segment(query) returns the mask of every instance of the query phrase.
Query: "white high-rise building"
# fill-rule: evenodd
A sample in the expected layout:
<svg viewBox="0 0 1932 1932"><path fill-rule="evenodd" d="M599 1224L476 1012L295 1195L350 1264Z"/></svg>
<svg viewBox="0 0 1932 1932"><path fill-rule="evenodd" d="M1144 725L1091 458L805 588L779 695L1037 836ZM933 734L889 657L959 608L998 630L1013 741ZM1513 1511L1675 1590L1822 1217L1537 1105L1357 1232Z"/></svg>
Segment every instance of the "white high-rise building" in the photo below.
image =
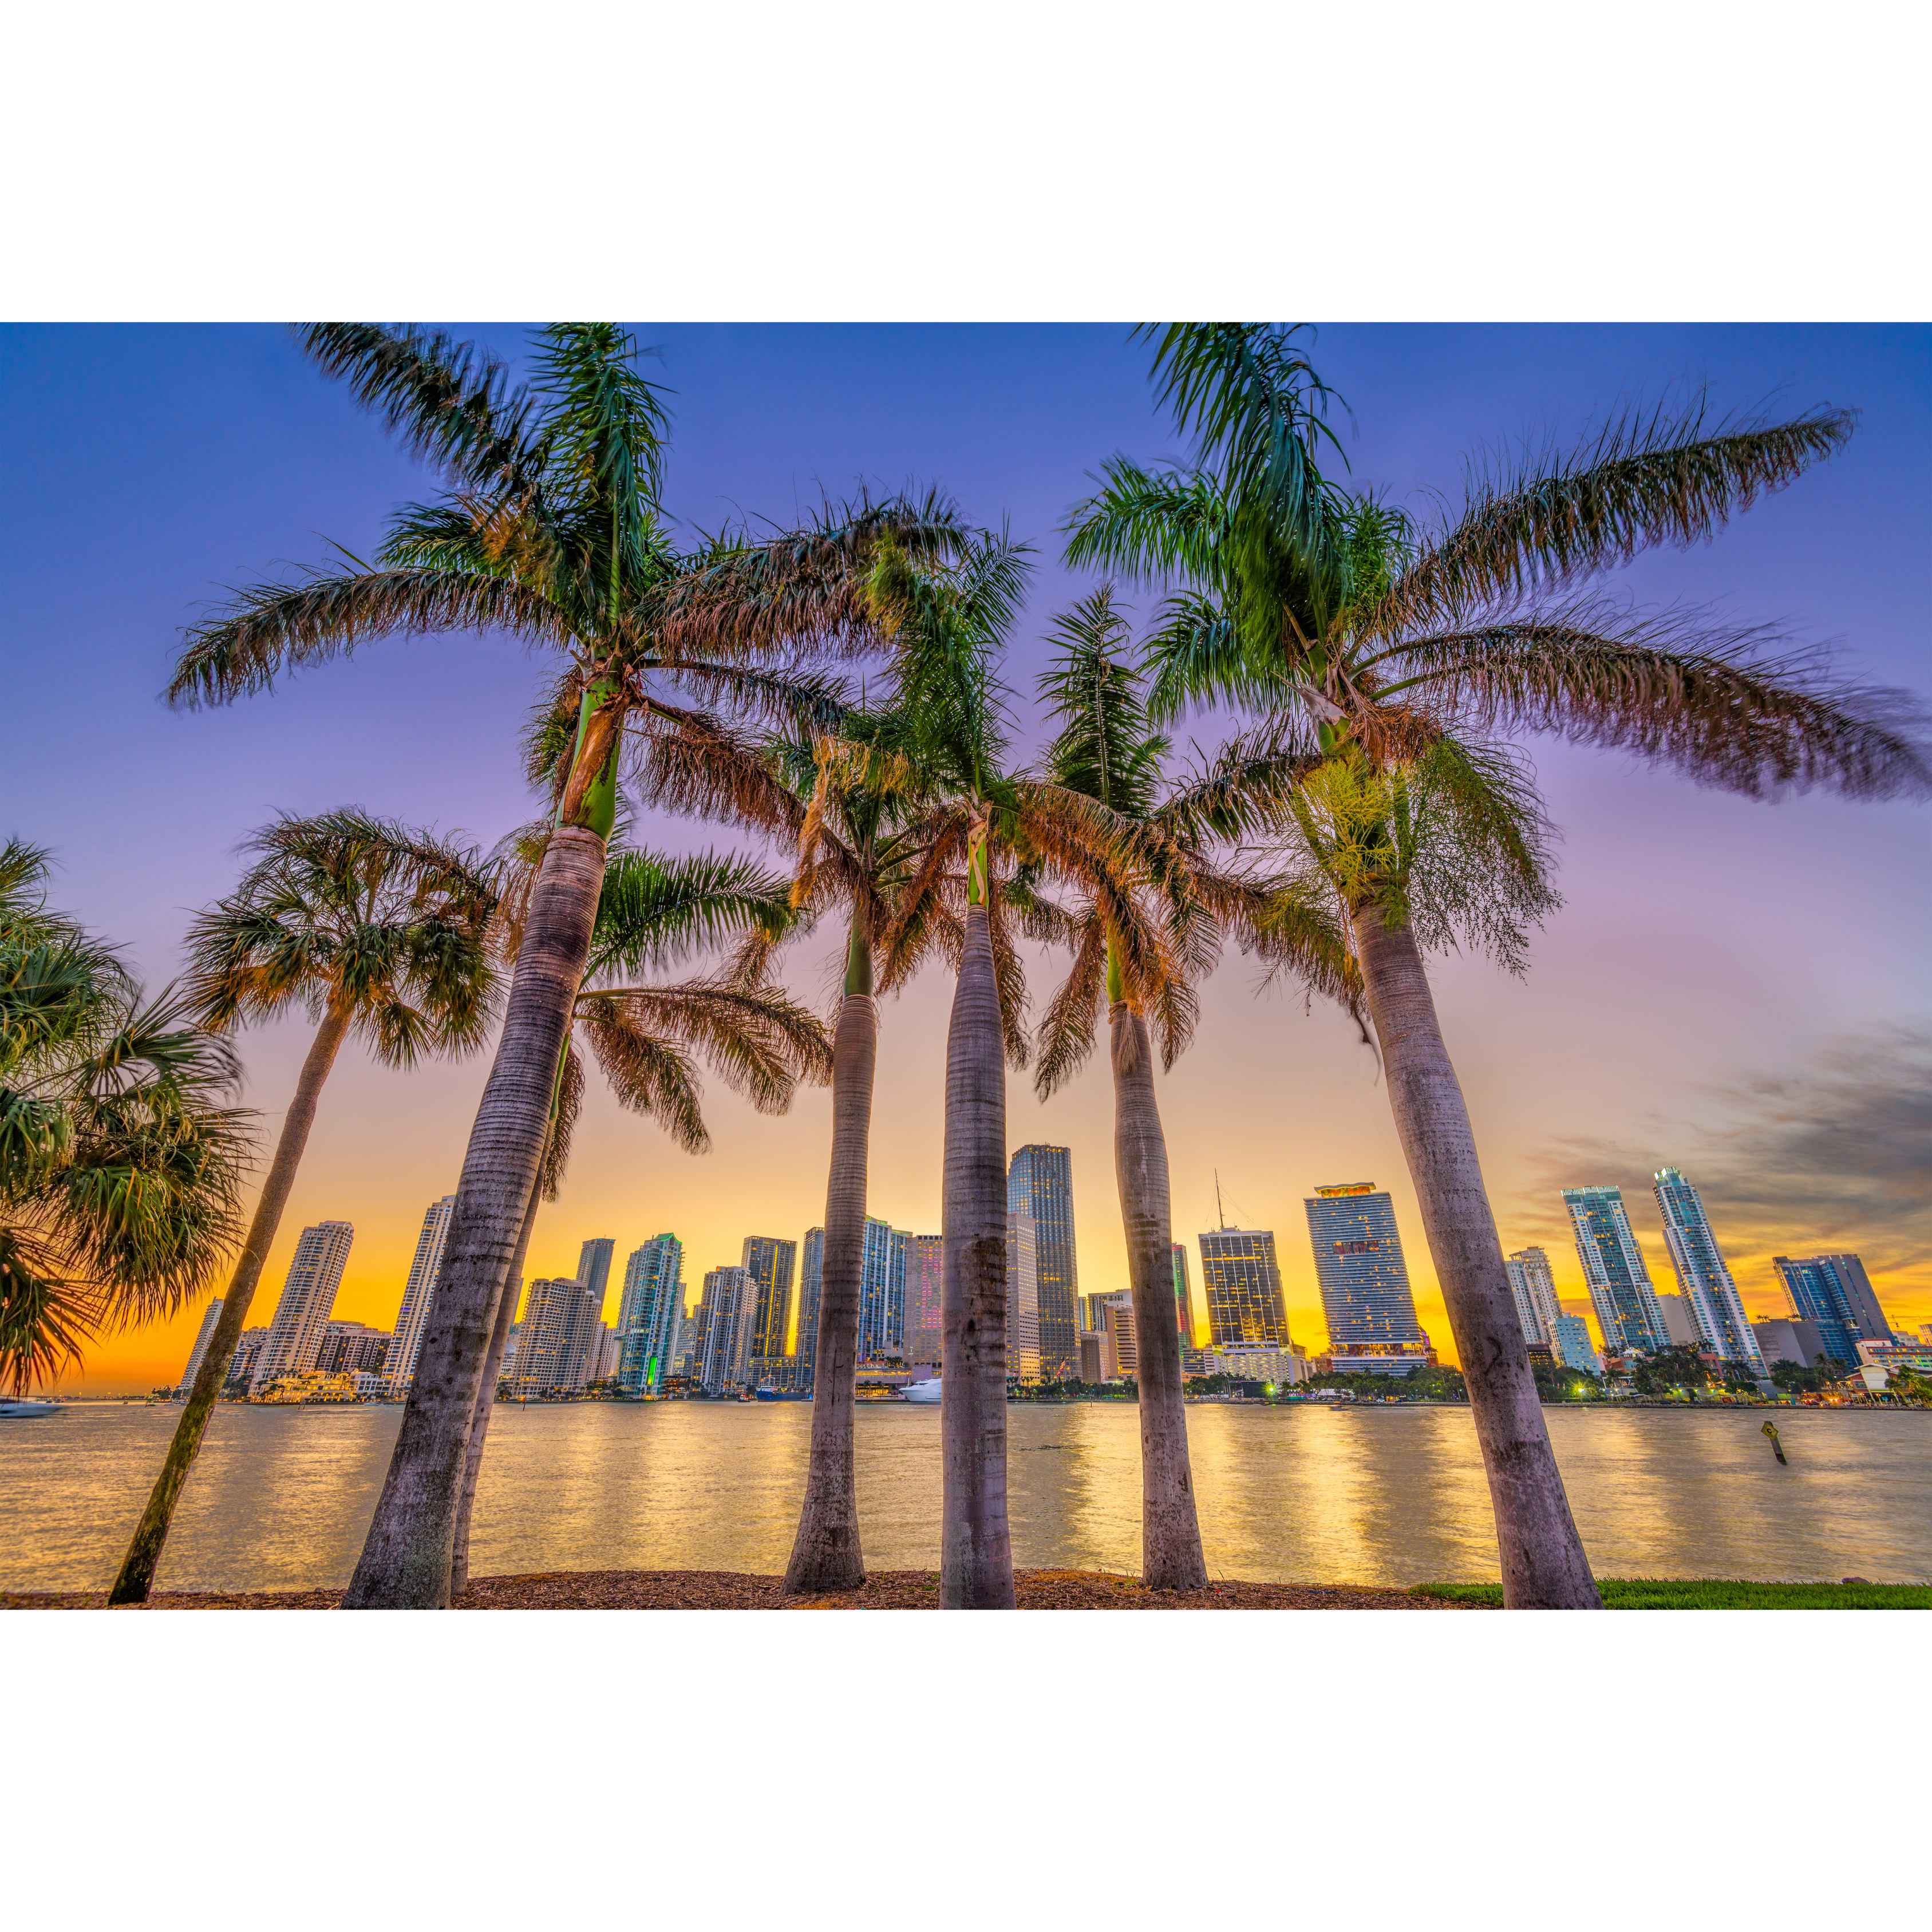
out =
<svg viewBox="0 0 1932 1932"><path fill-rule="evenodd" d="M701 1338L698 1379L706 1390L714 1393L745 1384L748 1381L751 1350L758 1310L758 1285L744 1267L718 1268L706 1274L698 1320Z"/></svg>
<svg viewBox="0 0 1932 1932"><path fill-rule="evenodd" d="M681 1286L682 1246L675 1235L666 1233L653 1238L628 1256L616 1326L622 1345L618 1376L626 1392L640 1396L653 1392L675 1369L682 1312Z"/></svg>
<svg viewBox="0 0 1932 1932"><path fill-rule="evenodd" d="M1007 1309L1006 1365L1008 1375L1028 1382L1038 1380L1042 1371L1037 1240L1035 1220L1030 1214L1010 1209L1007 1216Z"/></svg>
<svg viewBox="0 0 1932 1932"><path fill-rule="evenodd" d="M450 1195L434 1203L426 1212L412 1259L392 1340L383 1364L387 1393L394 1399L407 1395L439 1279L455 1196Z"/></svg>
<svg viewBox="0 0 1932 1932"><path fill-rule="evenodd" d="M1572 1220L1579 1258L1606 1346L1616 1352L1658 1351L1670 1346L1668 1334L1645 1260L1630 1226L1620 1189L1606 1184L1562 1190L1562 1196Z"/></svg>
<svg viewBox="0 0 1932 1932"><path fill-rule="evenodd" d="M1705 1214L1697 1189L1673 1168L1665 1167L1654 1175L1654 1189L1663 1217L1666 1240L1682 1292L1707 1348L1725 1360L1739 1361L1760 1378L1766 1373L1760 1346Z"/></svg>
<svg viewBox="0 0 1932 1932"><path fill-rule="evenodd" d="M197 1330L190 1353L177 1385L184 1394L191 1393L194 1384L205 1360L224 1306L224 1298L217 1297L211 1301Z"/></svg>
<svg viewBox="0 0 1932 1932"><path fill-rule="evenodd" d="M1508 1257L1506 1264L1513 1298L1526 1342L1553 1346L1556 1323L1562 1314L1556 1291L1552 1268L1545 1250L1533 1246Z"/></svg>
<svg viewBox="0 0 1932 1932"><path fill-rule="evenodd" d="M313 1369L326 1324L330 1318L353 1238L352 1224L332 1220L304 1228L276 1310L255 1364L250 1385L251 1395L282 1377L307 1373Z"/></svg>

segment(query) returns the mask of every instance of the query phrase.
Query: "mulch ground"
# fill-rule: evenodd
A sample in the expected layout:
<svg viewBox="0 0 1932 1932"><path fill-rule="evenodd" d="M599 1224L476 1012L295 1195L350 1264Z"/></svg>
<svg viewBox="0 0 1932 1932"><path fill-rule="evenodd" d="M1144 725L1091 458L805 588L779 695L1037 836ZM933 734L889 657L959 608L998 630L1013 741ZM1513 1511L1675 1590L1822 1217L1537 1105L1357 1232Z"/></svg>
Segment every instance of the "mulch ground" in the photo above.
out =
<svg viewBox="0 0 1932 1932"><path fill-rule="evenodd" d="M890 1572L870 1576L860 1591L801 1598L784 1597L780 1578L726 1572L621 1570L488 1577L475 1580L456 1607L476 1610L934 1610L940 1606L938 1573ZM1400 1590L1219 1581L1199 1592L1151 1592L1132 1576L1102 1572L1049 1569L1016 1573L1017 1606L1023 1610L1465 1610L1479 1606L1414 1598ZM146 1608L154 1610L314 1610L338 1607L340 1591L244 1593L158 1592ZM105 1592L0 1592L0 1609L98 1609L106 1607Z"/></svg>

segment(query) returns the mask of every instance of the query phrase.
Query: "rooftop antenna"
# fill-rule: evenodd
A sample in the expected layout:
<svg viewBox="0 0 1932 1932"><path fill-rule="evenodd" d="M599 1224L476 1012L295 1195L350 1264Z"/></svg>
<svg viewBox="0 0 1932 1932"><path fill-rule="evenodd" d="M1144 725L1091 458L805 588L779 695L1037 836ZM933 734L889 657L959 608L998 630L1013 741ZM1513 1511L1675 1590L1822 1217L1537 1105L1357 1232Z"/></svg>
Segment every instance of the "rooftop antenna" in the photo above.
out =
<svg viewBox="0 0 1932 1932"><path fill-rule="evenodd" d="M1227 1226L1222 1204L1222 1199L1218 1178L1218 1170L1214 1170L1214 1175L1216 1202L1217 1220L1220 1231L1226 1232Z"/></svg>

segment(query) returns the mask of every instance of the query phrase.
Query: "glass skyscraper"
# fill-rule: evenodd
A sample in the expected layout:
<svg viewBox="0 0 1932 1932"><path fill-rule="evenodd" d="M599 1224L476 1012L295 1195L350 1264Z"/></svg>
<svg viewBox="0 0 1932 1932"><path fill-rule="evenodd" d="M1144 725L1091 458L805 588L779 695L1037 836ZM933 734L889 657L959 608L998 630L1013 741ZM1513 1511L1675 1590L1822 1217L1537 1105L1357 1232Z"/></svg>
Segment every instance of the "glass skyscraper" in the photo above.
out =
<svg viewBox="0 0 1932 1932"><path fill-rule="evenodd" d="M808 1229L803 1240L800 1275L800 1306L796 1353L808 1363L815 1364L822 1281L824 1232L821 1227Z"/></svg>
<svg viewBox="0 0 1932 1932"><path fill-rule="evenodd" d="M1177 1242L1171 1244L1176 1306L1177 1328L1184 1348L1192 1347L1192 1323L1187 1248L1183 1244Z"/></svg>
<svg viewBox="0 0 1932 1932"><path fill-rule="evenodd" d="M406 1395L411 1383L437 1282L454 1201L454 1196L442 1197L427 1210L412 1259L391 1346L385 1360L384 1375L391 1396Z"/></svg>
<svg viewBox="0 0 1932 1932"><path fill-rule="evenodd" d="M758 1300L751 1352L754 1356L776 1357L784 1355L797 1243L770 1237L746 1237L744 1242L741 1264L757 1286Z"/></svg>
<svg viewBox="0 0 1932 1932"><path fill-rule="evenodd" d="M1606 1345L1614 1352L1657 1352L1670 1346L1667 1329L1641 1251L1636 1243L1619 1188L1613 1186L1590 1186L1562 1190L1562 1197L1571 1217L1579 1257Z"/></svg>
<svg viewBox="0 0 1932 1932"><path fill-rule="evenodd" d="M1428 1345L1417 1317L1390 1194L1364 1182L1320 1187L1304 1202L1331 1349L1424 1349Z"/></svg>
<svg viewBox="0 0 1932 1932"><path fill-rule="evenodd" d="M938 1365L942 1362L944 1345L943 1281L944 1238L935 1234L914 1236L908 1251L904 1348L908 1361Z"/></svg>
<svg viewBox="0 0 1932 1932"><path fill-rule="evenodd" d="M1213 1347L1257 1347L1285 1350L1291 1345L1273 1232L1223 1228L1198 1237Z"/></svg>
<svg viewBox="0 0 1932 1932"><path fill-rule="evenodd" d="M1858 1256L1842 1253L1803 1258L1773 1257L1795 1316L1816 1324L1824 1352L1834 1360L1854 1365L1858 1361L1857 1341L1888 1340L1891 1333L1888 1322L1877 1301Z"/></svg>
<svg viewBox="0 0 1932 1932"><path fill-rule="evenodd" d="M1034 1143L1018 1148L1009 1166L1008 1211L1030 1216L1035 1229L1040 1372L1050 1380L1078 1376L1079 1297L1071 1180L1071 1150L1065 1147Z"/></svg>
<svg viewBox="0 0 1932 1932"><path fill-rule="evenodd" d="M1760 1348L1744 1312L1733 1279L1707 1220L1697 1190L1674 1168L1666 1167L1654 1174L1654 1189L1662 1216L1666 1240L1683 1295L1690 1305L1706 1346L1724 1360L1740 1362L1760 1377L1766 1372Z"/></svg>
<svg viewBox="0 0 1932 1932"><path fill-rule="evenodd" d="M682 1314L682 1245L675 1236L667 1232L645 1244L628 1257L617 1326L621 1348L617 1380L627 1393L640 1395L655 1391L670 1372L679 1343Z"/></svg>
<svg viewBox="0 0 1932 1932"><path fill-rule="evenodd" d="M913 1238L910 1234L892 1229L886 1222L869 1216L864 1224L858 1352L860 1360L900 1352L903 1340L907 1250Z"/></svg>

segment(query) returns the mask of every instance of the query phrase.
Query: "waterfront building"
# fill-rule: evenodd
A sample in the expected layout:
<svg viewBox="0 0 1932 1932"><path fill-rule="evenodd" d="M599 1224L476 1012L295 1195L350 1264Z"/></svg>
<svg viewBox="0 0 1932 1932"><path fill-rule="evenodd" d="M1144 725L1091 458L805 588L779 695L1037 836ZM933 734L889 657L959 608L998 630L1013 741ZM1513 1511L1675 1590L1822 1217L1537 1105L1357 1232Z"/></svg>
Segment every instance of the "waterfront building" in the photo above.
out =
<svg viewBox="0 0 1932 1932"><path fill-rule="evenodd" d="M713 1394L744 1386L749 1379L752 1335L757 1315L757 1287L745 1268L739 1266L717 1268L706 1274L698 1315L700 1358L698 1373L702 1388Z"/></svg>
<svg viewBox="0 0 1932 1932"><path fill-rule="evenodd" d="M809 1364L815 1363L822 1279L824 1232L821 1227L807 1230L802 1245L800 1276L800 1304L796 1352Z"/></svg>
<svg viewBox="0 0 1932 1932"><path fill-rule="evenodd" d="M1239 1378L1280 1386L1295 1385L1308 1382L1314 1372L1313 1366L1299 1350L1257 1348L1236 1348L1211 1352L1215 1365L1204 1372L1228 1375Z"/></svg>
<svg viewBox="0 0 1932 1932"><path fill-rule="evenodd" d="M1083 1331L1079 1336L1081 1363L1078 1375L1080 1381L1088 1383L1100 1383L1112 1378L1106 1372L1102 1353L1102 1337L1095 1332Z"/></svg>
<svg viewBox="0 0 1932 1932"><path fill-rule="evenodd" d="M628 1257L617 1324L621 1351L617 1375L620 1386L633 1396L650 1394L660 1386L676 1357L682 1309L681 1244L674 1234L664 1233L644 1244Z"/></svg>
<svg viewBox="0 0 1932 1932"><path fill-rule="evenodd" d="M913 1236L907 1256L904 1349L908 1360L939 1364L944 1359L944 1240L940 1234Z"/></svg>
<svg viewBox="0 0 1932 1932"><path fill-rule="evenodd" d="M1833 1360L1826 1348L1822 1331L1816 1322L1801 1318L1773 1318L1752 1324L1761 1354L1767 1365L1784 1360L1808 1369L1818 1361Z"/></svg>
<svg viewBox="0 0 1932 1932"><path fill-rule="evenodd" d="M1671 1345L1643 1256L1636 1240L1618 1186L1594 1185L1562 1190L1562 1197L1571 1217L1579 1258L1606 1345L1615 1353L1653 1352Z"/></svg>
<svg viewBox="0 0 1932 1932"><path fill-rule="evenodd" d="M1289 1347L1290 1338L1273 1232L1222 1228L1198 1237L1212 1346L1217 1348L1234 1346Z"/></svg>
<svg viewBox="0 0 1932 1932"><path fill-rule="evenodd" d="M1548 1345L1551 1340L1554 1323L1562 1312L1556 1294L1552 1270L1545 1250L1533 1246L1508 1256L1506 1264L1513 1298L1526 1343Z"/></svg>
<svg viewBox="0 0 1932 1932"><path fill-rule="evenodd" d="M1816 1324L1827 1354L1834 1360L1849 1364L1858 1360L1857 1344L1861 1340L1888 1340L1892 1331L1858 1256L1843 1252L1802 1258L1772 1257L1795 1316Z"/></svg>
<svg viewBox="0 0 1932 1932"><path fill-rule="evenodd" d="M326 1324L314 1364L315 1372L326 1376L362 1374L382 1376L393 1339L390 1334L356 1322L332 1320Z"/></svg>
<svg viewBox="0 0 1932 1932"><path fill-rule="evenodd" d="M1417 1318L1390 1196L1369 1182L1321 1186L1305 1204L1330 1348L1426 1348L1428 1343Z"/></svg>
<svg viewBox="0 0 1932 1932"><path fill-rule="evenodd" d="M1698 1349L1705 1346L1697 1324L1682 1294L1660 1293L1654 1296L1670 1346Z"/></svg>
<svg viewBox="0 0 1932 1932"><path fill-rule="evenodd" d="M521 1321L514 1321L507 1333L505 1351L499 1366L498 1384L514 1382L516 1363L523 1325ZM515 1285L514 1293L518 1300L520 1301L523 1285L520 1280Z"/></svg>
<svg viewBox="0 0 1932 1932"><path fill-rule="evenodd" d="M797 1245L795 1241L769 1237L748 1237L744 1240L741 1264L755 1284L758 1299L751 1352L756 1356L770 1358L785 1354Z"/></svg>
<svg viewBox="0 0 1932 1932"><path fill-rule="evenodd" d="M1733 1278L1708 1222L1697 1189L1672 1167L1657 1171L1653 1183L1673 1268L1707 1347L1725 1360L1738 1361L1759 1377L1764 1374L1764 1365Z"/></svg>
<svg viewBox="0 0 1932 1932"><path fill-rule="evenodd" d="M303 1229L275 1311L251 1375L250 1392L286 1376L298 1376L312 1372L324 1327L329 1319L354 1236L350 1222L330 1221Z"/></svg>
<svg viewBox="0 0 1932 1932"><path fill-rule="evenodd" d="M514 1379L519 1394L528 1396L551 1391L568 1394L581 1391L589 1378L589 1356L599 1305L590 1286L578 1277L534 1280L519 1328Z"/></svg>
<svg viewBox="0 0 1932 1932"><path fill-rule="evenodd" d="M812 1365L802 1355L794 1354L773 1357L753 1356L748 1366L748 1378L757 1388L772 1389L783 1393L811 1394L812 1385Z"/></svg>
<svg viewBox="0 0 1932 1932"><path fill-rule="evenodd" d="M592 1296L598 1316L600 1321L615 1250L614 1238L597 1238L586 1240L581 1246L577 1279L586 1286Z"/></svg>
<svg viewBox="0 0 1932 1932"><path fill-rule="evenodd" d="M190 1352L176 1387L184 1394L190 1393L206 1357L226 1298L217 1297L212 1300L198 1328Z"/></svg>
<svg viewBox="0 0 1932 1932"><path fill-rule="evenodd" d="M1036 1225L1030 1214L1010 1208L1007 1215L1006 1259L1007 1288L1006 1373L1025 1382L1037 1381L1046 1373L1040 1336L1039 1252ZM1054 1368L1052 1372L1055 1378L1078 1371Z"/></svg>
<svg viewBox="0 0 1932 1932"><path fill-rule="evenodd" d="M1176 1242L1171 1244L1176 1306L1177 1329L1183 1346L1192 1346L1193 1334L1188 1252L1184 1244Z"/></svg>
<svg viewBox="0 0 1932 1932"><path fill-rule="evenodd" d="M1078 1364L1078 1291L1070 1148L1031 1143L1016 1150L1009 1166L1008 1211L1028 1214L1034 1223L1037 1272L1041 1374L1055 1379L1076 1374Z"/></svg>
<svg viewBox="0 0 1932 1932"><path fill-rule="evenodd" d="M1106 1379L1137 1374L1138 1368L1136 1327L1130 1289L1088 1298L1095 1333L1106 1337L1111 1346L1109 1358L1114 1366Z"/></svg>
<svg viewBox="0 0 1932 1932"><path fill-rule="evenodd" d="M392 1397L406 1396L412 1378L438 1281L454 1202L454 1195L441 1198L426 1210L410 1266L391 1346L383 1370Z"/></svg>
<svg viewBox="0 0 1932 1932"><path fill-rule="evenodd" d="M892 1229L886 1221L869 1216L864 1223L857 1359L863 1360L900 1352L903 1340L906 1267L910 1234Z"/></svg>
<svg viewBox="0 0 1932 1932"><path fill-rule="evenodd" d="M223 1387L231 1392L238 1388L244 1392L253 1381L254 1371L269 1330L266 1326L244 1328L239 1336L236 1350Z"/></svg>
<svg viewBox="0 0 1932 1932"><path fill-rule="evenodd" d="M1586 1322L1582 1317L1558 1314L1552 1324L1548 1341L1556 1358L1563 1366L1600 1376L1604 1372L1602 1360L1592 1344Z"/></svg>

